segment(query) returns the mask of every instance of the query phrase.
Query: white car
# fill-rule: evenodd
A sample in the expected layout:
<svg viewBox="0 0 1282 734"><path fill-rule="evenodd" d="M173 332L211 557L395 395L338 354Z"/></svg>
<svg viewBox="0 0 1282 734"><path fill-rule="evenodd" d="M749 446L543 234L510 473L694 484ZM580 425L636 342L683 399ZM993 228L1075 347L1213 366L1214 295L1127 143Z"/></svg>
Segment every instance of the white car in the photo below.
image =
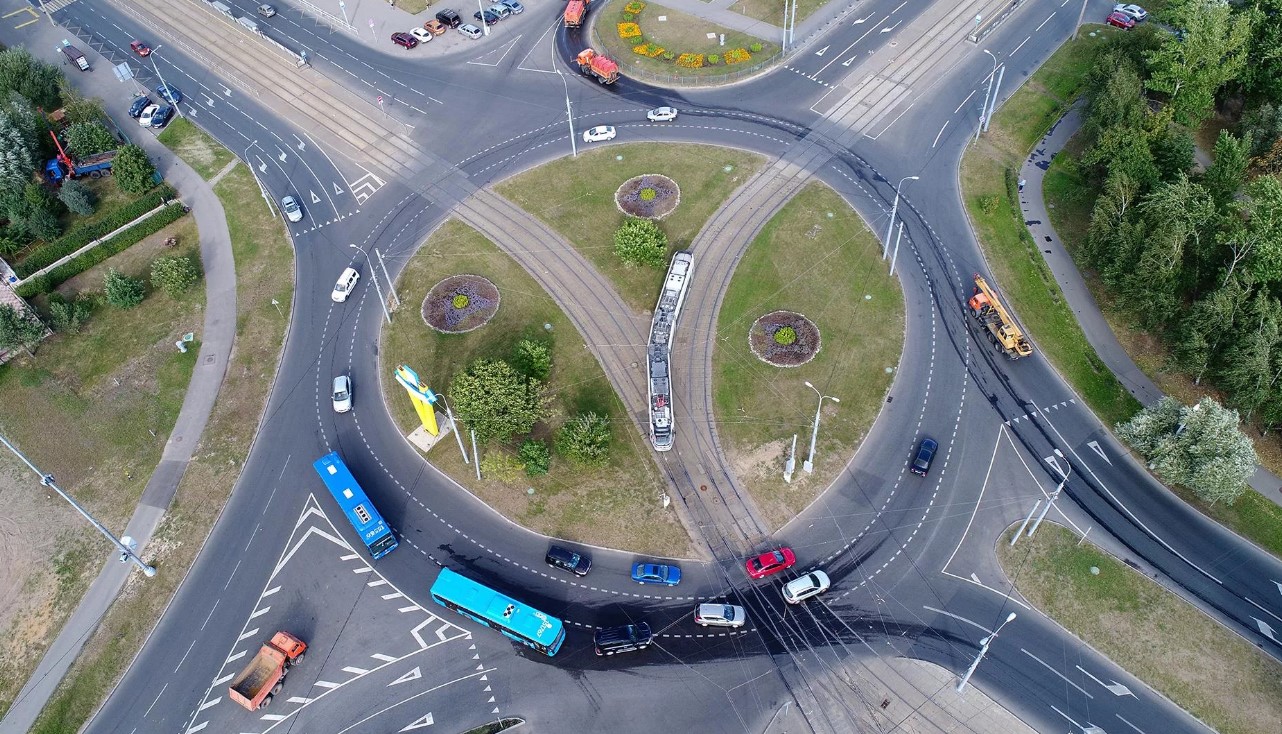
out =
<svg viewBox="0 0 1282 734"><path fill-rule="evenodd" d="M1118 4L1113 7L1114 12L1120 12L1130 17L1138 23L1146 20L1148 14L1146 10L1139 6L1134 4Z"/></svg>
<svg viewBox="0 0 1282 734"><path fill-rule="evenodd" d="M281 207L282 211L290 222L300 222L303 218L303 213L301 208L296 199L292 196L284 196L281 201Z"/></svg>
<svg viewBox="0 0 1282 734"><path fill-rule="evenodd" d="M331 297L334 302L339 303L345 302L354 289L360 276L358 272L352 267L348 267L341 274L332 292Z"/></svg>
<svg viewBox="0 0 1282 734"><path fill-rule="evenodd" d="M459 26L457 29L459 33L472 40L476 40L481 38L483 34L482 29L470 23L466 23Z"/></svg>
<svg viewBox="0 0 1282 734"><path fill-rule="evenodd" d="M796 604L825 592L830 588L831 583L829 578L822 570L815 570L789 582L783 586L782 593L785 603Z"/></svg>
<svg viewBox="0 0 1282 734"><path fill-rule="evenodd" d="M159 110L159 104L150 104L144 108L139 116L139 123L141 127L151 127L153 123L153 119Z"/></svg>
<svg viewBox="0 0 1282 734"><path fill-rule="evenodd" d="M423 27L415 27L408 32L421 43L426 43L432 40L433 36L430 31L429 31Z"/></svg>
<svg viewBox="0 0 1282 734"><path fill-rule="evenodd" d="M746 612L743 607L729 604L708 603L697 605L694 614L694 621L701 626L718 626L738 628L744 625L746 621Z"/></svg>
<svg viewBox="0 0 1282 734"><path fill-rule="evenodd" d="M584 142L599 142L613 140L616 136L616 129L612 126L597 126L586 130L583 134L583 138Z"/></svg>
<svg viewBox="0 0 1282 734"><path fill-rule="evenodd" d="M332 388L332 402L333 410L337 413L344 413L350 411L353 404L350 378L346 375L339 375L333 379Z"/></svg>
<svg viewBox="0 0 1282 734"><path fill-rule="evenodd" d="M675 108L665 106L653 109L647 112L647 120L654 122L671 121L677 118L678 112Z"/></svg>

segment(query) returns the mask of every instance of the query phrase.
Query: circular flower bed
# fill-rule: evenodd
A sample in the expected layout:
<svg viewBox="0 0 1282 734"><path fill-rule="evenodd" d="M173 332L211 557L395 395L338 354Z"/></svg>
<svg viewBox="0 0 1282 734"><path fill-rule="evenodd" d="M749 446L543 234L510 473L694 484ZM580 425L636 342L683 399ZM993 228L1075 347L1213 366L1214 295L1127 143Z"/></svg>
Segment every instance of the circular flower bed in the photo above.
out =
<svg viewBox="0 0 1282 734"><path fill-rule="evenodd" d="M617 190L615 196L617 208L626 215L641 218L656 220L661 219L671 213L680 202L680 191L676 182L669 177L659 174L644 174L627 180Z"/></svg>
<svg viewBox="0 0 1282 734"><path fill-rule="evenodd" d="M448 277L434 285L424 300L421 311L424 320L431 329L444 333L465 333L479 328L489 322L497 312L500 301L499 291L493 283L482 276L463 274Z"/></svg>
<svg viewBox="0 0 1282 734"><path fill-rule="evenodd" d="M820 352L821 338L818 326L801 314L789 311L774 311L758 318L751 327L749 337L749 346L755 356L768 364L778 367L796 367L811 361Z"/></svg>

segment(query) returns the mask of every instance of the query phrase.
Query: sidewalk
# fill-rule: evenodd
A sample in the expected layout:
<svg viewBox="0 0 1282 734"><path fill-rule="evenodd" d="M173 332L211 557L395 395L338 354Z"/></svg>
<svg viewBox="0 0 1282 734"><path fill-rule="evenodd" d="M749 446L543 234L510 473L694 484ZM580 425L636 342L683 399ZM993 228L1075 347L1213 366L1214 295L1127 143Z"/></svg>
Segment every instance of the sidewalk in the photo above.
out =
<svg viewBox="0 0 1282 734"><path fill-rule="evenodd" d="M1062 117L1040 142L1022 165L1019 176L1026 184L1020 198L1020 205L1027 225L1089 342L1105 365L1112 371L1127 390L1143 404L1148 405L1160 399L1164 394L1135 364L1119 343L1104 318L1070 255L1066 251L1050 222L1043 194L1043 179L1052 159L1078 130L1082 124L1080 103ZM1248 481L1249 486L1282 507L1282 480L1263 466L1258 466Z"/></svg>
<svg viewBox="0 0 1282 734"><path fill-rule="evenodd" d="M177 421L167 441L161 459L146 486L136 510L122 534L136 538L141 556L147 557L146 545L164 516L199 440L221 387L236 332L236 285L231 243L224 211L212 188L195 171L173 155L151 134L123 115L124 106L132 96L137 84L116 80L107 61L93 52L90 57L94 72L68 74L69 82L86 96L102 98L109 115L124 118L116 125L133 142L144 148L162 174L191 209L199 230L206 291L205 319L197 361ZM119 594L134 566L117 562L113 552L104 566L18 696L0 724L0 734L26 734ZM48 60L38 49L56 49L67 32L43 20L21 32L7 28L0 31L0 40L7 46L24 45Z"/></svg>

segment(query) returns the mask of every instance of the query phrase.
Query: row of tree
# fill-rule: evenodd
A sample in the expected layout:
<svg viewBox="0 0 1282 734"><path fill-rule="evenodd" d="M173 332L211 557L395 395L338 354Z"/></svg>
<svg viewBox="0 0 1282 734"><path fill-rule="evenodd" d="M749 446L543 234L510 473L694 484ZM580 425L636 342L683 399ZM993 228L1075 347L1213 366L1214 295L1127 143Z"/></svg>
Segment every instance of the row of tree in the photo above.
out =
<svg viewBox="0 0 1282 734"><path fill-rule="evenodd" d="M1233 7L1203 0L1173 3L1168 12L1177 34L1151 29L1118 37L1101 53L1089 76L1084 131L1088 142L1080 162L1098 195L1080 260L1097 271L1119 305L1145 327L1165 336L1181 368L1222 388L1230 404L1270 426L1282 423L1282 202L1282 6L1282 0L1264 0L1248 7ZM1235 132L1222 131L1216 143L1213 164L1200 174L1194 172L1194 143L1191 131L1214 112L1217 100L1226 108L1246 107Z"/></svg>

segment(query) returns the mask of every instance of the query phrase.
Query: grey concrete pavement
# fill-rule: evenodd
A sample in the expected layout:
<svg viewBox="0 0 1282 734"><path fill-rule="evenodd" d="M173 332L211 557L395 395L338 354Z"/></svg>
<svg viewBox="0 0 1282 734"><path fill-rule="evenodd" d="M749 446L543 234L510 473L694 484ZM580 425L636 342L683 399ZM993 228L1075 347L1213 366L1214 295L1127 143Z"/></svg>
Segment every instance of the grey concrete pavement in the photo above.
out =
<svg viewBox="0 0 1282 734"><path fill-rule="evenodd" d="M1081 105L1077 105L1054 125L1024 162L1019 174L1025 185L1020 197L1020 207L1029 230L1077 319L1088 341L1102 361L1118 378L1130 393L1147 406L1163 397L1163 393L1136 365L1119 342L1101 313L1075 263L1051 224L1042 188L1045 174L1053 158L1079 129L1082 123ZM1282 479L1264 467L1259 465L1248 481L1250 486L1278 505L1282 505Z"/></svg>
<svg viewBox="0 0 1282 734"><path fill-rule="evenodd" d="M195 366L178 418L166 443L160 461L145 488L139 503L124 532L138 541L140 556L147 557L146 545L163 518L204 429L220 389L234 341L236 320L236 282L230 237L223 209L211 186L160 143L151 132L129 124L119 126L131 140L143 148L194 215L199 231L206 292L205 320ZM135 566L122 564L113 557L108 560L0 723L0 734L22 734L28 731L75 659L119 594ZM95 72L68 76L70 81L84 96L104 98L109 114L119 114L122 86L104 65ZM25 33L20 42L31 48L56 48L61 37L60 30L43 23ZM4 38L5 44L17 45L12 38ZM160 568L159 573L178 572Z"/></svg>

